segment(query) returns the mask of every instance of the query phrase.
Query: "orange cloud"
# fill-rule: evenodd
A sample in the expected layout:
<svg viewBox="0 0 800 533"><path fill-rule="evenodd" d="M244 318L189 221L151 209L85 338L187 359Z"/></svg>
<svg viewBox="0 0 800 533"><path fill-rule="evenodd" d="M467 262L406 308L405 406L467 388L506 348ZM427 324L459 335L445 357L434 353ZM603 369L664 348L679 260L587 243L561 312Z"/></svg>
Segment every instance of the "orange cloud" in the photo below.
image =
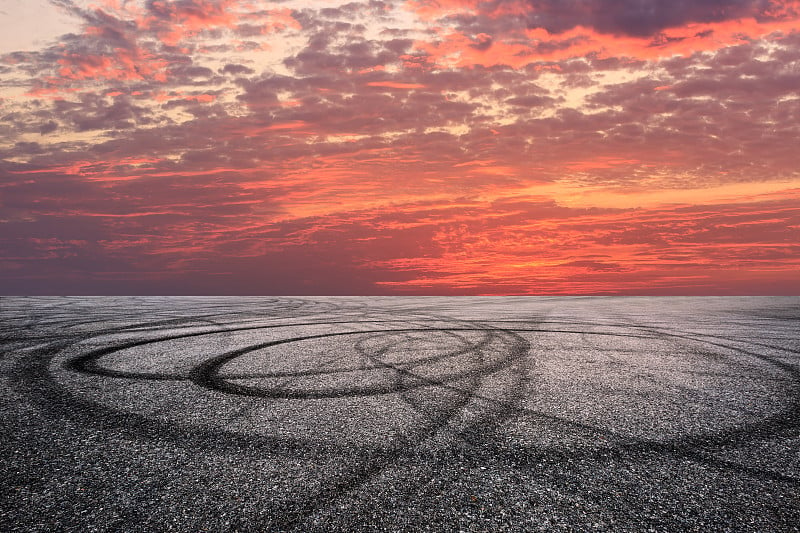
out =
<svg viewBox="0 0 800 533"><path fill-rule="evenodd" d="M416 83L409 83L389 81L376 81L372 82L368 82L367 85L374 87L392 88L399 89L410 89L425 88L425 85Z"/></svg>
<svg viewBox="0 0 800 533"><path fill-rule="evenodd" d="M748 209L736 209L720 206L713 212L697 213L692 209L635 211L601 214L583 214L562 218L513 222L514 216L498 224L464 221L444 225L434 232L433 239L442 249L442 254L423 257L407 257L378 262L372 265L410 274L401 281L380 282L382 286L403 292L458 290L464 292L500 294L619 293L682 293L735 292L755 280L797 290L800 286L796 273L800 268L800 245L787 239L786 221L800 220L800 205L782 205L770 217L757 202Z"/></svg>

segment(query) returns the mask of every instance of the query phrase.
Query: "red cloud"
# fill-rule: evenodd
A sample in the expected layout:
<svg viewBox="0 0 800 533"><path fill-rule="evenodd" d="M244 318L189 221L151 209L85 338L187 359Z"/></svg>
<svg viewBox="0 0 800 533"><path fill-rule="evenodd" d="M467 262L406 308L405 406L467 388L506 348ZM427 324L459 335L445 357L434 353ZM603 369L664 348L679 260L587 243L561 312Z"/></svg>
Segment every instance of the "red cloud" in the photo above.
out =
<svg viewBox="0 0 800 533"><path fill-rule="evenodd" d="M800 19L800 11L787 10L785 18L759 19L748 17L705 23L693 23L667 29L655 36L640 36L608 35L590 27L577 25L567 30L554 33L544 28L509 28L503 33L495 33L491 40L460 31L456 28L439 27L436 40L418 40L414 46L440 66L466 67L476 65L486 66L503 65L519 68L537 62L559 61L591 55L602 57L621 57L646 60L654 60L679 55L687 56L696 52L716 50L779 32L787 35L797 30ZM475 45L481 42L489 44L486 46Z"/></svg>
<svg viewBox="0 0 800 533"><path fill-rule="evenodd" d="M53 81L58 85L64 84L68 81L85 80L136 80L153 79L159 81L166 81L165 68L167 64L166 60L157 59L143 50L136 50L116 49L112 55L83 54L65 51L63 55L57 62L60 66L57 71L60 78Z"/></svg>
<svg viewBox="0 0 800 533"><path fill-rule="evenodd" d="M155 0L149 3L147 12L139 22L141 27L155 32L165 44L174 45L186 38L197 34L202 31L218 27L232 27L239 21L233 10L236 4L236 0L181 0L175 1Z"/></svg>

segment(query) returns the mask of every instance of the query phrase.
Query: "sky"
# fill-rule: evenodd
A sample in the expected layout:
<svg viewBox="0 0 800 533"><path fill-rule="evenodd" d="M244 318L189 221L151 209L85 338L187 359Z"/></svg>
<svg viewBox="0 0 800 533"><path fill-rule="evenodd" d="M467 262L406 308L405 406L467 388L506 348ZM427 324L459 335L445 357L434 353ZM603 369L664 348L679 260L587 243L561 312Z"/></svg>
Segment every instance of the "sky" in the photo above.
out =
<svg viewBox="0 0 800 533"><path fill-rule="evenodd" d="M0 0L0 294L388 294L675 294L800 294L800 0L336 0L268 2L249 0Z"/></svg>

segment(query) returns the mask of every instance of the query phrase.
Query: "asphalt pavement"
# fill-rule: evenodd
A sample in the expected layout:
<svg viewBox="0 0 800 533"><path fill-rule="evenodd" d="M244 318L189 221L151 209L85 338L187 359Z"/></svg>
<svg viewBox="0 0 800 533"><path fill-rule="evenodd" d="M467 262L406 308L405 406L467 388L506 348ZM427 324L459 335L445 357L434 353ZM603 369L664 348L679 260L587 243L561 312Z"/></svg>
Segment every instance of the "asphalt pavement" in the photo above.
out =
<svg viewBox="0 0 800 533"><path fill-rule="evenodd" d="M1 297L0 316L0 531L243 531L800 531L800 297Z"/></svg>

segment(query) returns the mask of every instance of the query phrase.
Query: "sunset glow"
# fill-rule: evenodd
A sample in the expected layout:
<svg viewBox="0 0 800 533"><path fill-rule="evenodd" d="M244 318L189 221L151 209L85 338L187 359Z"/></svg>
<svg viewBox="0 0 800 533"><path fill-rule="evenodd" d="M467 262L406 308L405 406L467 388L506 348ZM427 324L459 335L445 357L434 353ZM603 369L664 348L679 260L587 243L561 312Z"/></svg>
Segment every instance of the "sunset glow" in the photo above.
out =
<svg viewBox="0 0 800 533"><path fill-rule="evenodd" d="M22 28L0 42L0 294L800 294L800 1L711 0L706 2L607 0L401 0L264 2L259 0L53 0L41 3L39 19L15 2L0 2L2 26ZM37 40L21 38L28 24Z"/></svg>

